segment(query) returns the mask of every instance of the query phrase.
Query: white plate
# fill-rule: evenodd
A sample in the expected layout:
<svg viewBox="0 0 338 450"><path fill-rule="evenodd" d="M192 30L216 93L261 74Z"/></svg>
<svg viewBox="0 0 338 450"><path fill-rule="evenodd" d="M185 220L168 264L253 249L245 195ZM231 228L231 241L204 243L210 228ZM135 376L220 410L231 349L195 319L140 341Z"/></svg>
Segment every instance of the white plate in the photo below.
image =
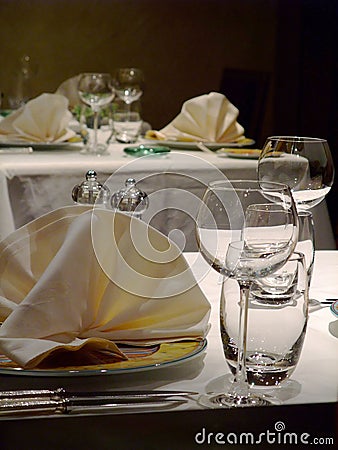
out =
<svg viewBox="0 0 338 450"><path fill-rule="evenodd" d="M186 141L175 141L165 140L147 139L146 141L150 143L157 143L161 145L176 149L189 150L199 150L196 142ZM224 147L225 145L230 148L243 148L252 145L256 142L251 139L246 138L238 142L228 143L202 142L205 146L212 150L216 150Z"/></svg>
<svg viewBox="0 0 338 450"><path fill-rule="evenodd" d="M242 159L258 159L260 155L261 151L262 150L256 149L238 149L222 148L218 150L217 149L216 154L220 157L226 157Z"/></svg>
<svg viewBox="0 0 338 450"><path fill-rule="evenodd" d="M0 141L0 147L5 148L13 148L17 147L18 149L21 147L30 147L34 149L32 150L39 151L43 151L64 150L62 151L69 150L79 150L83 148L83 142L67 142L51 143L20 141Z"/></svg>
<svg viewBox="0 0 338 450"><path fill-rule="evenodd" d="M206 339L198 341L186 341L156 345L148 347L125 347L121 350L126 353L129 359L127 361L89 366L63 367L52 369L23 369L19 367L5 356L0 355L0 374L6 375L27 376L60 377L83 376L112 375L119 375L157 369L187 362L201 354L205 349L207 345Z"/></svg>

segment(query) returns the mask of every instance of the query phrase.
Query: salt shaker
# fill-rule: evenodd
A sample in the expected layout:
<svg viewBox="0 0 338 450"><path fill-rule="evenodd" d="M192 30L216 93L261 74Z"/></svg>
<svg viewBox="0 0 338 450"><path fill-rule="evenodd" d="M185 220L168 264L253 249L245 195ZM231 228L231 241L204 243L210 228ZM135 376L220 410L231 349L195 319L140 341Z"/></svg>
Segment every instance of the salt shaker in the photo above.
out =
<svg viewBox="0 0 338 450"><path fill-rule="evenodd" d="M135 178L128 178L125 182L125 187L118 191L113 194L111 198L111 206L113 210L129 214L140 218L144 212L148 207L149 203L148 195L144 192L137 188Z"/></svg>
<svg viewBox="0 0 338 450"><path fill-rule="evenodd" d="M102 184L97 180L97 173L93 170L88 170L86 174L86 179L82 183L75 186L72 191L72 198L76 204L93 204L106 206L109 200L110 194L109 188Z"/></svg>

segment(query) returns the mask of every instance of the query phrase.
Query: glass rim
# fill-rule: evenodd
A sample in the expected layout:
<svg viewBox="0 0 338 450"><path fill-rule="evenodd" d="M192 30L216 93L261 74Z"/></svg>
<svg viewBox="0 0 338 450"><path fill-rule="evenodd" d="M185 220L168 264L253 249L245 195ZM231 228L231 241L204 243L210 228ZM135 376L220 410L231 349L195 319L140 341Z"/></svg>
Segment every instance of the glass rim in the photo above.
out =
<svg viewBox="0 0 338 450"><path fill-rule="evenodd" d="M327 140L323 138L312 137L302 136L296 136L282 135L280 136L276 135L274 136L270 136L266 138L266 142L270 140L271 141L275 141L296 142L302 142L304 143L309 142L315 143L315 142L319 143L323 143L327 142Z"/></svg>
<svg viewBox="0 0 338 450"><path fill-rule="evenodd" d="M217 188L233 190L235 189L240 190L246 190L250 187L249 184L252 184L254 189L260 190L262 185L266 185L269 189L278 191L282 188L287 191L291 192L290 188L287 184L273 181L266 181L239 179L233 180L215 180L208 183L208 188L213 189L217 189ZM236 187L233 185L237 183L247 183L249 186L240 186ZM221 185L224 184L224 186Z"/></svg>

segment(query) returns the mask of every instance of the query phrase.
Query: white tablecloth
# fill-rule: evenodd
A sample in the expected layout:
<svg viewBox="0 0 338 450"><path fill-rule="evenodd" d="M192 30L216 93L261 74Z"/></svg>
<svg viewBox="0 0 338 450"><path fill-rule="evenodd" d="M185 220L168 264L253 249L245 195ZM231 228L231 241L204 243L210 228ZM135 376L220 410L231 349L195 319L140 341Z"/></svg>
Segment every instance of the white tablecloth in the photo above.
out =
<svg viewBox="0 0 338 450"><path fill-rule="evenodd" d="M210 329L207 337L208 343L206 350L200 357L175 365L142 372L121 374L109 376L56 378L16 376L0 376L1 389L50 388L63 387L70 390L143 389L170 389L187 390L204 393L216 386L220 378L230 373L224 357L219 330L219 302L221 286L218 274L208 266L198 253L186 253L185 255L203 291L211 304ZM338 402L338 321L327 307L320 306L310 309L308 326L305 340L299 362L289 381L277 393L285 405ZM310 296L319 300L338 297L338 251L317 251L316 256ZM200 409L199 405L194 400L177 409Z"/></svg>
<svg viewBox="0 0 338 450"><path fill-rule="evenodd" d="M0 154L0 202L1 206L0 229L0 239L29 221L53 209L72 204L71 193L73 186L83 181L87 170L92 169L96 171L100 181L106 183L113 193L123 187L126 179L131 176L135 178L139 187L150 195L150 206L143 218L164 233L169 235L187 251L195 251L194 222L199 200L202 196L208 182L225 176L229 179L256 179L257 160L235 159L197 151L185 150L173 151L165 156L135 158L125 155L123 151L125 145L111 144L109 148L109 155L100 157L79 154L78 150L58 151L54 150L44 151L35 151L30 154ZM334 249L335 245L331 226L325 202L314 210L317 249Z"/></svg>

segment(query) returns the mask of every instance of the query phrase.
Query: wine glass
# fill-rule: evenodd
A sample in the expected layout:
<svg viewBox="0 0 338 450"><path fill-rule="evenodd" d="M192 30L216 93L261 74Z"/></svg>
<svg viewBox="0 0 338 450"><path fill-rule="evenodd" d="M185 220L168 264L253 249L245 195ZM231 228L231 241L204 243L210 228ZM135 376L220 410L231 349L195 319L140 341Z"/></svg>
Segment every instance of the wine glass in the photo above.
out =
<svg viewBox="0 0 338 450"><path fill-rule="evenodd" d="M140 69L136 68L118 68L114 73L114 79L115 91L118 98L119 98L128 105L130 105L141 97L143 93L143 89L144 79L143 73Z"/></svg>
<svg viewBox="0 0 338 450"><path fill-rule="evenodd" d="M263 183L256 181L237 180L232 182L222 180L210 183L202 200L196 220L196 230L199 249L205 260L220 274L237 280L240 290L240 303L238 347L238 358L235 376L228 392L215 393L203 395L199 400L202 405L213 408L269 405L273 400L266 396L251 392L247 381L246 360L246 348L249 292L253 281L266 276L283 266L292 253L297 242L298 230L298 218L296 208L289 188L285 185L271 182ZM222 316L221 321L221 338L226 339L222 330Z"/></svg>
<svg viewBox="0 0 338 450"><path fill-rule="evenodd" d="M334 168L333 161L328 142L324 139L307 137L287 136L275 136L268 137L262 150L258 163L258 180L263 181L274 181L286 184L291 188L298 210L308 210L319 204L329 192L334 180Z"/></svg>
<svg viewBox="0 0 338 450"><path fill-rule="evenodd" d="M308 137L288 136L274 136L268 137L262 150L258 163L258 180L263 181L274 181L287 184L291 190L299 212L307 211L315 207L323 200L330 190L334 180L334 166L332 157L328 143L325 139ZM311 298L308 303L313 306L319 304L316 300ZM309 287L311 280L311 272L309 272ZM306 256L306 262L308 266L309 258ZM306 220L305 215L301 219L301 224L303 219ZM311 239L314 243L314 234ZM313 229L313 224L308 223ZM299 241L304 240L299 237ZM313 265L309 265L310 269ZM309 230L309 233L314 231Z"/></svg>
<svg viewBox="0 0 338 450"><path fill-rule="evenodd" d="M94 131L93 142L83 151L81 153L95 154L99 156L106 152L107 146L103 144L98 144L98 126L99 114L101 107L108 105L114 99L114 93L113 82L110 74L104 73L85 73L80 75L78 83L78 92L82 102L91 107L94 117Z"/></svg>

